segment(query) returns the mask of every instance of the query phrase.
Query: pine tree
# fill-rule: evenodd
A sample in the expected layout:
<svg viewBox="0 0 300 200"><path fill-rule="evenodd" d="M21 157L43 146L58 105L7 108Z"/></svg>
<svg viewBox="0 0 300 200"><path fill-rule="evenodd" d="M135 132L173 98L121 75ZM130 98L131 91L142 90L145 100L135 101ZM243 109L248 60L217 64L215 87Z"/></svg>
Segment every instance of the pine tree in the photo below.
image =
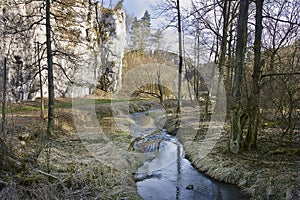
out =
<svg viewBox="0 0 300 200"><path fill-rule="evenodd" d="M142 52L143 52L150 46L151 36L151 18L149 12L146 10L143 17L140 19L139 20L135 17L132 24L130 34L130 45L129 45L131 50L139 50Z"/></svg>

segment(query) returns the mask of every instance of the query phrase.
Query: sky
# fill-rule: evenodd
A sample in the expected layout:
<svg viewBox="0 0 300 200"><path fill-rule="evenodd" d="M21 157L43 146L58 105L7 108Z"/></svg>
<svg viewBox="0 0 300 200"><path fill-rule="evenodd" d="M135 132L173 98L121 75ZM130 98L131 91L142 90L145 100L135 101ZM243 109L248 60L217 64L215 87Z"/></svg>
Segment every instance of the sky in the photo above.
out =
<svg viewBox="0 0 300 200"><path fill-rule="evenodd" d="M153 28L160 27L160 26L164 20L164 18L162 17L157 19L153 19L156 15L153 10L153 6L154 8L158 1L159 2L163 0L124 0L123 5L124 10L130 15L139 19L143 16L145 11L148 10L150 14L151 18L152 16L151 23ZM178 39L178 35L177 30L173 29L168 29L164 31L164 45L163 43L164 48L174 52L178 51L177 43ZM191 0L180 0L180 3L182 7L186 8L190 7L191 3L190 4ZM104 0L104 6L108 7L109 5L108 4L111 0ZM119 0L112 0L113 6L115 6Z"/></svg>
<svg viewBox="0 0 300 200"><path fill-rule="evenodd" d="M145 10L148 10L151 14L152 8L151 10L151 6L155 6L157 2L161 1L163 0L124 0L123 7L124 5L125 10L139 18L140 17L144 14ZM186 8L191 6L191 0L180 0L180 5Z"/></svg>
<svg viewBox="0 0 300 200"><path fill-rule="evenodd" d="M138 19L142 17L143 16L145 11L148 10L151 16L151 17L155 17L156 15L153 10L153 8L157 3L163 1L161 0L124 0L123 5L124 10L130 15L131 15L138 18ZM114 7L119 1L120 0L103 0L104 6L108 7L110 6ZM190 7L191 3L191 0L180 0L180 5L185 8L186 8ZM161 22L162 18L158 19L152 19L152 25L154 25L157 23ZM108 5L111 1L112 5ZM98 0L98 1L102 1L102 0Z"/></svg>
<svg viewBox="0 0 300 200"><path fill-rule="evenodd" d="M148 10L152 18L151 21L152 27L160 27L164 19L163 17L156 19L153 18L156 17L156 13L153 11L153 7L159 2L163 0L124 0L123 7L127 13L136 17L139 19L143 16L145 11ZM178 37L177 30L173 29L169 29L165 31L164 30L164 35L165 39L164 40L164 47L172 51L176 51L178 50L177 43ZM184 8L190 7L191 3L190 4L191 0L180 0L180 2L181 6L186 7Z"/></svg>
<svg viewBox="0 0 300 200"><path fill-rule="evenodd" d="M154 4L159 0L124 0L123 8L124 6L124 8L128 13L133 15L137 17L138 18L142 17L145 11L148 10L151 14L152 9L151 8L152 5L156 5Z"/></svg>
<svg viewBox="0 0 300 200"><path fill-rule="evenodd" d="M139 18L142 17L145 11L146 10L148 10L150 13L151 11L151 5L154 5L156 1L157 2L160 0L124 0L123 5L124 9L130 14ZM109 7L110 5L108 4L112 1L113 6L115 6L119 0L103 0L104 4L105 7ZM101 2L102 0L96 0L94 1L99 1Z"/></svg>

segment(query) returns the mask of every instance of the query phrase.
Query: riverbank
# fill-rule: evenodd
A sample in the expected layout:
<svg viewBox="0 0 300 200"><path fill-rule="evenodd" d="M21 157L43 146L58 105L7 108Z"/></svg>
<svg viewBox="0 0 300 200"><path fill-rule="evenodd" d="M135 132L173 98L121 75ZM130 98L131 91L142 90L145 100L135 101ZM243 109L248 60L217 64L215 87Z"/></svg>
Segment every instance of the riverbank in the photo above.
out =
<svg viewBox="0 0 300 200"><path fill-rule="evenodd" d="M276 132L264 130L264 135L260 135L258 141L258 149L255 151L246 152L236 155L230 154L228 147L229 136L225 130L221 134L214 148L204 158L200 158L199 151L206 134L206 130L205 128L194 130L190 127L180 127L181 132L177 133L177 137L183 144L186 156L199 171L217 180L236 185L242 189L243 191L252 196L252 199L282 199L291 200L300 199L300 174L299 170L300 166L300 158L298 153L287 153L279 151L281 149L290 148L288 143L284 146L278 147L275 143L270 140L265 139L268 138L276 138ZM189 132L197 131L197 135L193 138L190 138Z"/></svg>
<svg viewBox="0 0 300 200"><path fill-rule="evenodd" d="M207 127L207 122L204 121L199 127L195 128L193 123L193 119L189 119L190 115L184 115L180 120L176 120L175 114L169 114L170 120L166 121L165 127L182 142L186 156L199 171L216 180L236 185L253 198L251 199L284 199L289 200L300 199L300 155L297 146L299 149L299 138L295 138L292 143L289 141L284 141L280 147L277 143L280 137L280 133L278 129L270 127L261 127L261 131L258 140L258 147L256 151L249 151L236 155L229 152L228 145L229 138L228 129L225 125L220 134L220 137L212 150L202 160L199 155L199 150L206 135ZM146 107L140 101L140 105L135 105L133 111L140 111L150 109L151 106L146 106L147 109L142 109ZM171 109L176 106L176 102L168 101L165 106ZM290 147L296 147L294 150Z"/></svg>
<svg viewBox="0 0 300 200"><path fill-rule="evenodd" d="M72 110L72 104L70 99L56 99L55 122L55 134L52 138L45 139L45 135L47 124L44 118L40 118L39 105L39 101L31 102L25 102L21 104L10 105L12 112L8 114L8 133L4 140L7 145L22 163L23 165L27 167L25 171L8 171L0 170L0 199L98 199L113 200L118 199L139 200L141 198L137 192L135 181L131 170L118 170L108 163L105 163L93 156L77 133L76 127ZM108 124L101 124L113 141L118 147L126 153L130 140L130 133L120 131L114 125ZM110 101L99 100L95 105L100 124L108 120L112 115L112 111ZM146 110L153 106L153 103L141 103L137 100L136 103L131 103L129 107L129 112L138 112ZM118 162L118 155L115 155L110 158L112 162Z"/></svg>
<svg viewBox="0 0 300 200"><path fill-rule="evenodd" d="M13 111L9 117L9 132L6 141L9 146L24 162L34 166L35 170L31 170L31 174L23 173L12 174L4 172L0 173L1 183L0 198L13 199L21 199L29 196L32 199L53 199L57 198L82 199L141 199L137 192L133 173L139 163L135 163L134 157L126 157L123 167L131 170L116 170L110 165L96 159L87 148L77 133L69 100L59 100L56 109L56 135L49 141L50 147L49 149L42 137L46 129L45 120L40 118L38 108L39 102L31 102L19 107L13 107L19 112ZM290 151L280 151L289 147L290 143L283 143L286 145L279 148L274 142L277 137L276 130L270 129L263 129L258 141L258 150L235 155L229 153L227 146L229 140L228 135L225 131L221 131L221 136L211 152L201 160L198 155L201 143L206 135L206 127L200 128L190 127L191 123L182 123L192 121L188 119L181 119L182 124L175 120L169 120L165 126L169 127L170 132L180 129L176 136L182 143L187 157L198 170L215 179L236 185L256 199L299 199L300 195L299 155ZM114 114L110 101L101 100L95 105L100 124L114 144L126 155L130 141L130 131L119 130L111 119ZM121 102L117 108L128 113L142 112L151 109L163 109L157 101L130 101L128 105ZM112 154L109 161L119 162L119 155ZM169 101L166 106L170 108L176 106L176 102ZM101 140L93 140L94 144ZM174 115L170 114L171 119L174 119ZM194 131L198 134L189 134ZM294 145L300 142L296 140ZM124 122L131 123L129 120Z"/></svg>
<svg viewBox="0 0 300 200"><path fill-rule="evenodd" d="M46 129L47 125L45 116L41 119L39 108L40 104L39 100L9 105L11 111L8 115L8 134L4 139L6 144L24 165L28 166L29 170L14 172L0 170L0 199L98 199L113 200L118 199L137 200L141 199L137 191L135 179L133 175L140 163L136 161L144 159L140 157L138 159L127 154L130 143L130 130L121 129L116 124L118 112L126 114L146 111L150 109L158 109L162 106L156 101L130 100L117 101L112 104L111 99L92 99L95 97L85 98L84 103L95 105L95 110L99 123L101 129L117 149L124 154L120 155L109 149L105 149L109 152L108 160L102 160L88 147L93 145L102 146L101 137L95 133L94 138L89 138L89 142L79 134L74 119L74 113L72 110L72 99L56 99L55 120L55 135L45 140ZM126 123L133 123L128 119L124 118ZM91 129L98 130L98 126ZM117 167L122 165L122 169ZM123 118L119 119L124 122Z"/></svg>

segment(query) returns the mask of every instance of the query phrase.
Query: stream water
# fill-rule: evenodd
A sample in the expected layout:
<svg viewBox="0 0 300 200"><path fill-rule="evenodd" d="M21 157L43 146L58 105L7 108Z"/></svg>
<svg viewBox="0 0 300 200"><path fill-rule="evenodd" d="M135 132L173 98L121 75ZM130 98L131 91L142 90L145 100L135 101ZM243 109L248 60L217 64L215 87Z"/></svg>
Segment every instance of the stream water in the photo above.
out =
<svg viewBox="0 0 300 200"><path fill-rule="evenodd" d="M151 119L143 113L131 115L131 117L136 123L131 128L131 133L133 138L141 137L135 144L135 150L147 154L148 158L138 170L135 175L137 182L137 188L141 197L146 200L174 200L213 200L237 200L250 199L236 187L232 185L219 182L211 179L196 170L189 161L185 158L182 144L174 137L169 135L163 130L161 130L156 134L145 137L144 136L152 132L155 132L155 127L151 125Z"/></svg>

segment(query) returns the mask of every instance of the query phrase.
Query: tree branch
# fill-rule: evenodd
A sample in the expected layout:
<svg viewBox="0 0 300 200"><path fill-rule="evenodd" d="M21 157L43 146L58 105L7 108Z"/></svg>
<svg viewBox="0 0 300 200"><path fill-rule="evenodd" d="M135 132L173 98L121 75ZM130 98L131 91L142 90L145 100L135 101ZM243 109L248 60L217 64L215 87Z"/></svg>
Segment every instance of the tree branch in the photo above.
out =
<svg viewBox="0 0 300 200"><path fill-rule="evenodd" d="M280 73L266 74L261 75L261 78L267 77L278 76L289 76L300 75L300 72L296 72L292 73Z"/></svg>
<svg viewBox="0 0 300 200"><path fill-rule="evenodd" d="M296 22L292 22L290 21L277 18L274 17L269 15L265 15L264 17L263 15L263 18L267 18L280 22L285 23L289 23L287 24L293 25L300 26L300 23Z"/></svg>

